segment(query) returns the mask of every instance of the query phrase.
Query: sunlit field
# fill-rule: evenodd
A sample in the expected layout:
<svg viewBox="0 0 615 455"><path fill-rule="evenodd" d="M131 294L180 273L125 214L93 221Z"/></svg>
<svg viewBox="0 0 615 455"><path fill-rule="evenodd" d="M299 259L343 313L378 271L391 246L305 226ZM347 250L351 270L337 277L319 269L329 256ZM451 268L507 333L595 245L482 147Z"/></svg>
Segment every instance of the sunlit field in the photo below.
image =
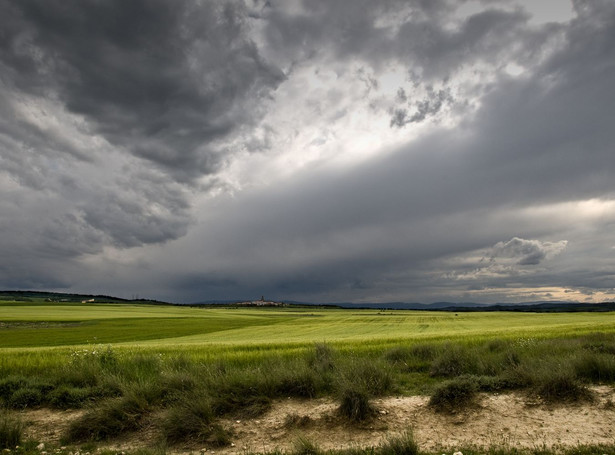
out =
<svg viewBox="0 0 615 455"><path fill-rule="evenodd" d="M36 302L0 302L0 406L14 411L42 407L57 409L89 409L67 429L63 439L69 443L107 440L141 429L156 415L157 438L170 446L185 441L203 440L224 446L230 439L217 422L223 418L254 418L269 410L274 399L327 397L341 401L340 410L352 423L368 417L371 398L395 395L430 395L435 409L461 408L477 392L501 392L522 390L555 402L592 399L587 385L615 383L615 313L517 313L509 312L473 313L360 310L301 307L267 308L203 307L133 304L54 303Z"/></svg>

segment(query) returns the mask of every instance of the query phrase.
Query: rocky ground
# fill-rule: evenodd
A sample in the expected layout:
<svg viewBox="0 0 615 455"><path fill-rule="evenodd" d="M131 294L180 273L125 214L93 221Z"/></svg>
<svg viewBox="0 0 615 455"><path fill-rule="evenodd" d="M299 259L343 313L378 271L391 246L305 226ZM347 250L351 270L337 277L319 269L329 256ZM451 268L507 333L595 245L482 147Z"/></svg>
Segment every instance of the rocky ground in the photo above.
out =
<svg viewBox="0 0 615 455"><path fill-rule="evenodd" d="M223 455L243 454L247 451L270 451L274 449L291 449L294 441L301 437L308 439L324 449L377 445L388 436L412 429L421 450L450 450L471 446L551 447L574 446L584 444L615 444L615 390L609 386L593 387L596 398L594 402L570 405L546 405L519 393L482 395L477 406L450 414L435 413L427 404L429 398L422 396L381 398L373 401L377 411L375 418L366 423L351 425L336 414L337 404L330 399L301 400L291 399L276 401L269 412L256 419L222 421L223 426L233 432L232 444L224 448L214 448L203 445L190 445L172 448L172 452L182 453L197 452L203 449ZM84 411L55 411L40 409L22 412L22 419L27 423L26 436L50 444L59 444L61 435L69 423ZM151 427L136 435L113 441L102 445L120 451L156 444L155 418Z"/></svg>

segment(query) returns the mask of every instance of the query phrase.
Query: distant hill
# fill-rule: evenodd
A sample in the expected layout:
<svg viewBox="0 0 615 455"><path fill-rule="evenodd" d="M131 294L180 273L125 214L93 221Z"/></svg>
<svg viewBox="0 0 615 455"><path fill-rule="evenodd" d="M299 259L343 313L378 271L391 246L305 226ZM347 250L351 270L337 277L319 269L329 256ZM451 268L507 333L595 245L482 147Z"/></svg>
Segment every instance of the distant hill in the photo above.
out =
<svg viewBox="0 0 615 455"><path fill-rule="evenodd" d="M0 291L0 301L30 302L39 301L71 303L124 303L193 306L219 305L275 307L286 306L302 306L328 308L398 310L444 311L453 312L500 311L527 312L596 312L615 311L615 302L593 303L587 303L560 301L523 302L514 304L508 303L500 303L488 304L468 302L435 302L430 304L401 302L367 303L338 302L334 303L316 303L296 301L241 300L212 300L196 302L187 304L173 303L147 299L125 299L112 296L32 291Z"/></svg>
<svg viewBox="0 0 615 455"><path fill-rule="evenodd" d="M168 303L155 300L145 299L139 299L131 300L110 296L102 295L79 294L33 291L0 291L0 301L30 302L41 301L64 303L135 303L158 304L168 304Z"/></svg>
<svg viewBox="0 0 615 455"><path fill-rule="evenodd" d="M585 303L561 301L509 303L501 303L489 304L469 302L435 302L430 304L401 302L369 303L338 302L332 303L315 303L299 301L283 301L287 305L307 306L330 307L350 309L408 310L437 311L462 312L493 311L536 312L594 312L615 311L615 302L595 303ZM236 305L243 301L235 300L210 300L189 304L193 305Z"/></svg>

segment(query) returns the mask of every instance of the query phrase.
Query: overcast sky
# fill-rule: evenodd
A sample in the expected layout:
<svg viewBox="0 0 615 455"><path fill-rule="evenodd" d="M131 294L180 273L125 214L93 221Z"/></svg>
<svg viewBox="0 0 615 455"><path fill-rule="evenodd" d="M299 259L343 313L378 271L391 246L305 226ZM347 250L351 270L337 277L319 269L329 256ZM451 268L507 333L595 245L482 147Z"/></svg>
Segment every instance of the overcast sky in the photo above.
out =
<svg viewBox="0 0 615 455"><path fill-rule="evenodd" d="M186 302L214 299L266 298L325 302L442 301L513 302L557 299L596 302L615 299L615 2L611 0L399 0L214 1L162 0L2 0L0 10L0 288L99 293Z"/></svg>

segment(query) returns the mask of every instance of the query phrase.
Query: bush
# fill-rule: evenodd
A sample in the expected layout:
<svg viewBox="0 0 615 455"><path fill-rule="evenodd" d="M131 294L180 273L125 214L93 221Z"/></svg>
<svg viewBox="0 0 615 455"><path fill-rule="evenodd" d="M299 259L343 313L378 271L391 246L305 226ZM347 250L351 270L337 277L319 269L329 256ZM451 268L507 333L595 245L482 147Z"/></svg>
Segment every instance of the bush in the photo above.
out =
<svg viewBox="0 0 615 455"><path fill-rule="evenodd" d="M372 417L375 412L370 402L368 394L363 390L355 388L348 388L342 392L340 400L339 413L345 418L353 422L359 422L364 421Z"/></svg>
<svg viewBox="0 0 615 455"><path fill-rule="evenodd" d="M13 449L21 443L23 428L21 421L12 417L7 413L2 412L0 415L0 449Z"/></svg>
<svg viewBox="0 0 615 455"><path fill-rule="evenodd" d="M419 451L418 446L411 431L407 431L398 436L390 437L380 448L379 455L418 455Z"/></svg>
<svg viewBox="0 0 615 455"><path fill-rule="evenodd" d="M470 378L460 378L447 381L436 388L430 398L429 405L433 407L436 411L443 412L455 412L475 403L478 390L478 386L474 380Z"/></svg>

